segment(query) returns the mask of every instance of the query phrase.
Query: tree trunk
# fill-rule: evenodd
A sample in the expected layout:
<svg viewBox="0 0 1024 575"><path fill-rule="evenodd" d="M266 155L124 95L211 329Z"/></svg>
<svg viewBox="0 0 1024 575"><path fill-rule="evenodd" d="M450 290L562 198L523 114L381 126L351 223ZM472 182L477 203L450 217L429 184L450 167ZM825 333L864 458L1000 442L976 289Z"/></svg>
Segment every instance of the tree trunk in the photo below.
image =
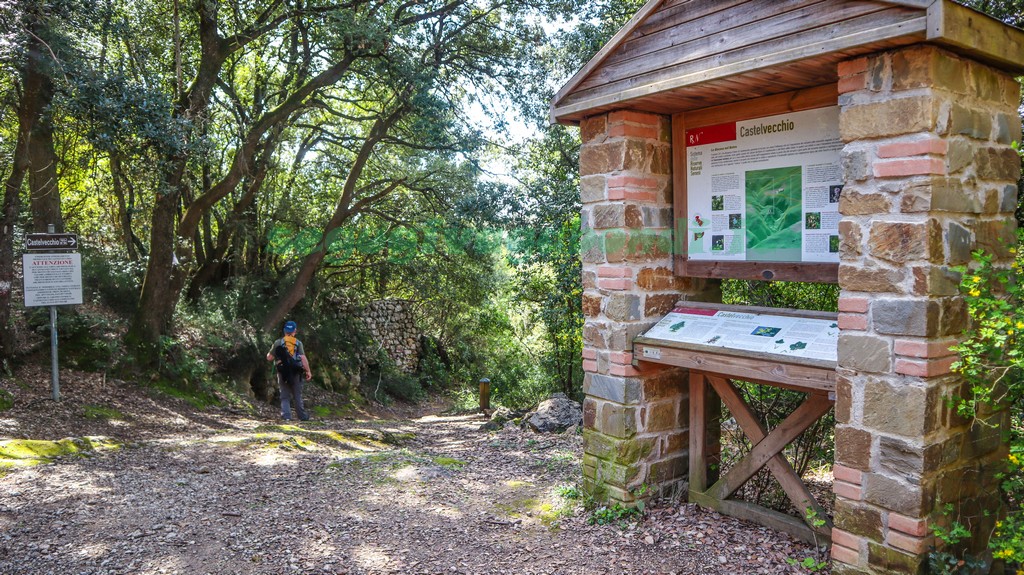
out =
<svg viewBox="0 0 1024 575"><path fill-rule="evenodd" d="M127 344L132 347L140 367L152 367L158 358L160 338L167 333L184 279L184 272L176 260L175 253L177 237L178 206L184 191L188 157L166 157L168 171L165 177L165 190L158 196L153 209L150 238L150 255L138 305L127 334ZM175 117L196 123L194 130L201 131L203 118L210 101L213 88L224 62L233 50L242 46L227 46L218 31L218 2L196 2L201 53L195 80L176 104Z"/></svg>
<svg viewBox="0 0 1024 575"><path fill-rule="evenodd" d="M29 163L27 149L29 126L26 126L26 119L30 124L32 120L19 114L20 127L13 160L12 171L6 182L3 202L2 225L2 234L0 234L0 357L5 361L12 357L18 339L14 324L11 320L11 303L13 287L15 279L15 264L13 240L15 224L17 220L20 206L20 192ZM29 95L27 89L24 94Z"/></svg>
<svg viewBox="0 0 1024 575"><path fill-rule="evenodd" d="M325 249L317 249L305 258L294 282L290 288L265 318L262 327L264 332L274 331L284 319L305 296L306 290L314 277L326 254Z"/></svg>
<svg viewBox="0 0 1024 575"><path fill-rule="evenodd" d="M31 166L30 155L31 138L44 108L49 105L52 98L52 89L48 92L42 87L50 81L43 71L44 48L38 39L38 28L28 41L28 54L22 74L22 95L18 111L19 128L12 164L12 171L5 183L2 219L2 232L0 236L0 358L9 359L17 347L18 337L11 319L12 291L15 279L14 232L21 204L20 193L25 177Z"/></svg>
<svg viewBox="0 0 1024 575"><path fill-rule="evenodd" d="M110 156L110 167L114 193L118 203L118 213L122 234L122 238L129 260L133 262L138 261L139 257L136 248L134 235L131 222L131 211L133 207L126 199L124 191L122 169L120 156L115 153Z"/></svg>
<svg viewBox="0 0 1024 575"><path fill-rule="evenodd" d="M265 146L256 164L256 170L245 189L245 193L233 208L231 213L220 226L216 244L210 242L206 250L206 260L199 263L199 269L192 277L186 297L191 301L197 300L203 288L207 287L219 276L227 263L226 257L233 242L240 253L246 243L245 232L253 222L249 215L254 214L252 207L265 181L270 169L270 160L275 149L280 130L276 130L266 142ZM229 270L230 274L238 270ZM209 237L209 231L204 236Z"/></svg>
<svg viewBox="0 0 1024 575"><path fill-rule="evenodd" d="M153 210L149 261L138 306L127 335L127 343L136 350L136 358L142 367L150 367L158 360L160 337L168 332L180 289L183 273L176 260L174 227L177 219L178 194L171 191L159 196ZM169 188L175 191L177 186Z"/></svg>
<svg viewBox="0 0 1024 575"><path fill-rule="evenodd" d="M186 209L179 219L174 216L174 209L160 214L161 218L170 216L170 222L157 222L159 205L168 199L173 199L175 209L179 200L183 197L185 161L181 161L176 168L176 185L168 186L167 196L159 199L153 215L151 254L138 309L129 332L131 344L142 346L139 351L145 356L159 340L159 336L165 334L186 278L186 260L171 269L170 246L180 239L184 250L185 242L193 240L203 214L234 190L245 174L255 171L256 154L267 133L280 129L292 114L306 104L306 99L318 89L332 85L341 79L355 60L355 55L348 54L295 91L279 106L268 112L255 123L237 150L227 173L218 183L187 204ZM216 41L217 52L208 54L206 44L196 80L188 96L191 102L205 93L203 102L194 102L187 117L196 118L200 116L195 110L208 107L212 87L226 56L224 44ZM183 250L181 260L189 259ZM158 249L162 256L157 259Z"/></svg>
<svg viewBox="0 0 1024 575"><path fill-rule="evenodd" d="M58 183L57 164L57 157L54 147L52 119L49 114L42 114L34 124L28 144L28 150L30 165L29 181L30 187L30 206L34 232L48 232L48 225L54 225L56 232L64 232ZM38 98L48 106L53 96L53 87L51 79L44 75Z"/></svg>

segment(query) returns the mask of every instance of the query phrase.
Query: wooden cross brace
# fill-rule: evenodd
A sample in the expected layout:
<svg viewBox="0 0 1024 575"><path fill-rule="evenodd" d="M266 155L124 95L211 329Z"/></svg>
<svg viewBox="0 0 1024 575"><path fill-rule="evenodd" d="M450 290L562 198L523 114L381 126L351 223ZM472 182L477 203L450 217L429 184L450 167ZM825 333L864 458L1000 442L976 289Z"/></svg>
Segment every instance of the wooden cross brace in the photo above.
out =
<svg viewBox="0 0 1024 575"><path fill-rule="evenodd" d="M799 407L768 434L734 385L723 377L690 371L690 500L725 514L747 519L773 528L782 530L807 541L821 543L829 540L832 526L823 509L804 484L782 452L785 447L830 410L833 404L827 394L811 392ZM705 380L713 387L753 446L751 450L712 486L707 487L707 421L705 415L707 392ZM805 517L803 521L751 503L727 499L766 465L790 500ZM814 521L806 517L813 510Z"/></svg>

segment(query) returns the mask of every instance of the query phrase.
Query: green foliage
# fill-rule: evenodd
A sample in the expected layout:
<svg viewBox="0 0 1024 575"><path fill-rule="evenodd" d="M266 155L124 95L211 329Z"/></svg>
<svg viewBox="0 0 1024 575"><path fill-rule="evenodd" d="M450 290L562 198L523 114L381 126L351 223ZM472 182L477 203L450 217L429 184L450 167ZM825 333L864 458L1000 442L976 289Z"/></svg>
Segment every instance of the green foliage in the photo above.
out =
<svg viewBox="0 0 1024 575"><path fill-rule="evenodd" d="M203 385L198 389L189 389L181 387L175 382L164 380L153 382L150 387L154 392L182 400L188 403L197 409L204 410L214 406L220 405L221 401L210 391L211 385Z"/></svg>
<svg viewBox="0 0 1024 575"><path fill-rule="evenodd" d="M83 287L91 300L96 301L113 310L125 315L131 314L137 305L142 279L144 275L144 266L139 262L133 262L125 259L124 255L117 252L94 249L82 249L82 271Z"/></svg>
<svg viewBox="0 0 1024 575"><path fill-rule="evenodd" d="M14 403L14 399L13 395L5 390L0 389L0 412L5 411L13 407Z"/></svg>
<svg viewBox="0 0 1024 575"><path fill-rule="evenodd" d="M824 311L837 311L839 292L839 288L837 284L772 281L724 280L722 284L723 302L728 304Z"/></svg>
<svg viewBox="0 0 1024 575"><path fill-rule="evenodd" d="M996 528L989 546L993 554L993 559L1002 560L1005 564L1019 566L1024 565L1024 515L1019 509L1009 514L1005 519L996 523ZM1018 484L1006 489L1017 494L1021 493L1019 484L1021 473L1019 458L1014 456L1011 460L1013 468L1011 472Z"/></svg>
<svg viewBox="0 0 1024 575"><path fill-rule="evenodd" d="M583 499L583 493L577 485L558 485L555 491L556 495L564 499L574 501L578 501Z"/></svg>
<svg viewBox="0 0 1024 575"><path fill-rule="evenodd" d="M432 459L434 463L446 469L453 471L458 471L464 468L467 464L466 462L458 459L447 457L442 457L433 457Z"/></svg>
<svg viewBox="0 0 1024 575"><path fill-rule="evenodd" d="M962 3L988 14L1016 27L1020 28L1024 27L1024 0L966 0Z"/></svg>
<svg viewBox="0 0 1024 575"><path fill-rule="evenodd" d="M170 386L178 386L183 390L196 390L205 382L211 374L208 363L203 360L199 349L192 347L188 347L170 337L163 337L161 341L159 372L165 378L164 383Z"/></svg>
<svg viewBox="0 0 1024 575"><path fill-rule="evenodd" d="M120 354L114 327L106 317L93 314L80 308L67 306L59 308L57 316L58 356L61 367L74 368L90 371L102 371L111 367ZM49 308L39 307L32 310L27 316L28 323L39 339L48 342L50 337L50 327ZM48 353L49 345L44 346ZM27 346L20 353L27 351Z"/></svg>
<svg viewBox="0 0 1024 575"><path fill-rule="evenodd" d="M1021 464L1024 453L1024 357L1024 288L1020 283L1020 271L1024 265L1024 232L1015 248L1009 249L1013 261L1000 260L994 255L980 251L973 253L973 265L956 270L962 274L961 289L973 323L962 342L951 348L960 355L952 370L961 374L967 385L968 392L951 400L958 413L977 426L997 425L998 419L994 415L1005 409L1010 409L1010 452L1000 477L1005 506L1000 512L1003 517L988 542L993 558L1011 567L1024 565L1024 469ZM936 573L969 573L984 562L958 545L971 537L970 529L954 517L948 526L934 527L936 536L945 544L932 552L929 561ZM946 505L945 515L956 513L952 505Z"/></svg>
<svg viewBox="0 0 1024 575"><path fill-rule="evenodd" d="M970 385L970 396L956 406L962 415L971 416L976 415L982 404L996 405L1024 398L1024 287L1018 281L1018 274L1024 262L1024 252L1012 248L1015 258L1009 265L998 263L994 256L980 251L973 254L975 264L972 269L962 268L958 270L963 276L961 286L973 323L963 342L953 348L960 356L953 369L963 375Z"/></svg>
<svg viewBox="0 0 1024 575"><path fill-rule="evenodd" d="M933 549L928 556L929 573L936 575L971 575L988 566L986 562L969 554L965 554L962 558L954 551L959 543L970 539L971 533L964 525L957 521L951 521L949 526L938 523L932 523L931 528L933 535L944 544L941 549ZM947 504L941 512L948 518L954 514L956 508L951 504Z"/></svg>
<svg viewBox="0 0 1024 575"><path fill-rule="evenodd" d="M786 558L786 563L793 566L797 566L801 567L807 571L812 573L825 570L829 565L829 561L820 561L814 557L809 556L801 560L790 558Z"/></svg>
<svg viewBox="0 0 1024 575"><path fill-rule="evenodd" d="M369 372L366 382L368 394L376 401L387 404L393 399L414 403L422 399L425 395L425 391L421 385L418 377L414 374L408 374L398 370L388 358L383 358L380 363Z"/></svg>
<svg viewBox="0 0 1024 575"><path fill-rule="evenodd" d="M630 522L635 522L642 518L643 513L639 508L623 506L621 503L616 503L611 506L602 506L595 509L590 513L587 519L587 523L591 525L601 525L618 524L622 526L626 525Z"/></svg>
<svg viewBox="0 0 1024 575"><path fill-rule="evenodd" d="M316 405L308 409L313 416L320 419L340 419L350 415L351 411L340 407L327 405Z"/></svg>
<svg viewBox="0 0 1024 575"><path fill-rule="evenodd" d="M807 556L802 559L788 558L785 559L786 563L792 566L798 566L811 573L822 571L829 567L829 561L820 557L812 556ZM819 548L817 544L817 534L816 530L824 526L826 523L825 519L819 516L815 510L808 507L805 511L805 519L809 526L815 529L814 534L816 553Z"/></svg>

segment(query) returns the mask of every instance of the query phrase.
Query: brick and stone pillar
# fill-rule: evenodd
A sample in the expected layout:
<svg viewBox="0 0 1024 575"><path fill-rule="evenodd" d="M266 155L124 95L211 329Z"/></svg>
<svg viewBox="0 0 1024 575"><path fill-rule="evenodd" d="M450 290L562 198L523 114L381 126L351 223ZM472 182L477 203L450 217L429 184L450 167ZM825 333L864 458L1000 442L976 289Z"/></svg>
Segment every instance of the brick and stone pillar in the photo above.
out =
<svg viewBox="0 0 1024 575"><path fill-rule="evenodd" d="M582 147L580 157L582 207L582 236L584 336L584 473L586 485L602 498L626 502L634 500L633 490L643 484L661 492L684 487L688 467L687 452L688 389L684 371L652 364L632 365L632 341L664 316L683 296L697 297L705 288L705 282L674 277L672 266L672 218L670 118L624 110L587 118L581 125Z"/></svg>
<svg viewBox="0 0 1024 575"><path fill-rule="evenodd" d="M985 414L988 426L959 419L945 400L963 392L963 381L949 370L956 357L949 349L966 327L968 319L953 267L969 263L972 249L983 249L1008 262L1014 242L1016 191L1021 162L1009 144L1021 138L1019 118L1020 88L1012 77L986 65L930 46L921 45L842 62L839 66L840 116L845 182L841 203L840 328L836 416L834 573L921 573L932 543L930 524L947 521L940 508L952 503L958 519L978 535L973 548L981 550L995 518L980 511L997 507L997 487L994 475L1007 451L998 431L1008 423L1005 411Z"/></svg>

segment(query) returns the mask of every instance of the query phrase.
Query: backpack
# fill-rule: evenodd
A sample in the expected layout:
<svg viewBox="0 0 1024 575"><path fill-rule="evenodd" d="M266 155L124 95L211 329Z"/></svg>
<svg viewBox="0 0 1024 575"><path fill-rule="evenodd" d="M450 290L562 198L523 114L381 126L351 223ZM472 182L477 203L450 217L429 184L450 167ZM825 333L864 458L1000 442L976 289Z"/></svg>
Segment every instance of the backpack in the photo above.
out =
<svg viewBox="0 0 1024 575"><path fill-rule="evenodd" d="M279 373L286 377L304 371L304 367L300 356L289 351L283 339L282 342L274 347L273 352Z"/></svg>

